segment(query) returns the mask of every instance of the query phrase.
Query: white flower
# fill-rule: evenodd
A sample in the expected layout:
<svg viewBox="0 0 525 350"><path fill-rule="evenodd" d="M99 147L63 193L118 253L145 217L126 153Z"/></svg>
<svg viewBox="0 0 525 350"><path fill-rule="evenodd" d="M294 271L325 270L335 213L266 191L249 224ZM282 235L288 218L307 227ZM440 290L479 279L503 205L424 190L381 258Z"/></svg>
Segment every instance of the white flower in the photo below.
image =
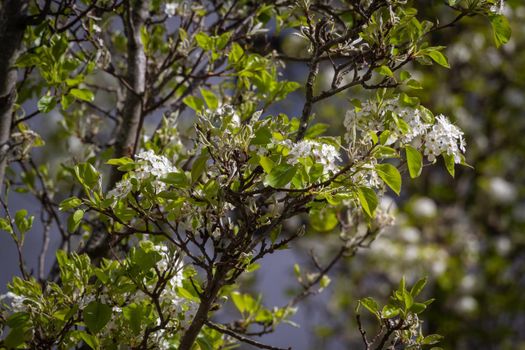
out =
<svg viewBox="0 0 525 350"><path fill-rule="evenodd" d="M156 155L151 149L147 151L143 151L135 156L136 162L138 166L135 170L128 173L128 177L121 180L115 185L115 188L108 192L108 197L117 198L124 198L131 192L132 188L131 178L135 178L140 182L148 179L151 177L155 177L152 183L154 188L157 193L162 191L166 188L166 184L160 181L161 178L165 177L168 173L177 171L177 169L170 160L163 156Z"/></svg>
<svg viewBox="0 0 525 350"><path fill-rule="evenodd" d="M352 168L351 171L355 173L352 176L352 181L355 185L360 187L375 188L380 188L383 184L376 171L375 172L375 168L377 164L377 160L373 157L370 161L361 165L357 168Z"/></svg>
<svg viewBox="0 0 525 350"><path fill-rule="evenodd" d="M381 132L387 129L392 132L391 136L386 144L392 144L398 139L404 144L408 144L414 142L419 138L424 135L431 126L430 124L425 122L420 108L400 105L398 99L387 99L378 104L372 101L367 101L363 103L361 107L354 110L349 110L346 115L344 125L347 131L344 138L348 142L355 139L358 135L366 142L371 142L370 132L376 133ZM400 128L401 123L409 126L408 130ZM395 122L397 118L400 122Z"/></svg>
<svg viewBox="0 0 525 350"><path fill-rule="evenodd" d="M420 110L416 108L404 107L399 107L394 110L398 117L400 117L410 126L410 130L407 132L402 134L401 139L402 143L407 144L411 143L415 139L420 136L424 135L427 130L430 126L429 124L423 122Z"/></svg>
<svg viewBox="0 0 525 350"><path fill-rule="evenodd" d="M26 306L23 302L27 299L24 297L16 294L12 292L8 292L8 293L1 295L0 296L0 302L4 300L5 299L11 299L10 303L10 307L13 312L18 312L26 310Z"/></svg>
<svg viewBox="0 0 525 350"><path fill-rule="evenodd" d="M291 145L290 153L287 162L292 165L296 163L301 159L311 157L314 161L323 165L325 173L330 172L336 172L338 169L336 162L341 160L338 150L332 145L310 140L303 140ZM286 144L287 147L290 144Z"/></svg>
<svg viewBox="0 0 525 350"><path fill-rule="evenodd" d="M176 12L179 6L179 4L177 3L167 3L164 10L165 14L169 17L172 17L176 15Z"/></svg>
<svg viewBox="0 0 525 350"><path fill-rule="evenodd" d="M490 12L500 15L502 14L505 6L504 0L499 0L498 2L490 7Z"/></svg>
<svg viewBox="0 0 525 350"><path fill-rule="evenodd" d="M462 159L462 153L465 152L465 142L463 138L463 132L458 127L454 125L443 115L438 115L436 118L437 123L433 125L429 132L425 135L424 153L427 157L429 161L433 162L437 156L445 153L453 157L455 163L460 163Z"/></svg>
<svg viewBox="0 0 525 350"><path fill-rule="evenodd" d="M214 128L220 128L229 130L237 128L241 126L241 119L239 115L236 111L234 107L228 104L221 104L215 109L206 109L203 116Z"/></svg>
<svg viewBox="0 0 525 350"><path fill-rule="evenodd" d="M113 198L124 198L130 193L132 189L132 185L129 179L123 179L117 183L113 189L108 192L107 196Z"/></svg>

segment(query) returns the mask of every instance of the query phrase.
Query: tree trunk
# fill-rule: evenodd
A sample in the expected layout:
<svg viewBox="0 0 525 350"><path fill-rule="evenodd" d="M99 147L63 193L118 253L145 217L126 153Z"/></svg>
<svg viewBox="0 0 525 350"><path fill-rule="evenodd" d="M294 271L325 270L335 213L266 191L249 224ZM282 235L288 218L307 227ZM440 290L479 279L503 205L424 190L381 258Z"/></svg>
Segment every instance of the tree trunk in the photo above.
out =
<svg viewBox="0 0 525 350"><path fill-rule="evenodd" d="M2 46L0 50L0 192L3 187L3 185L7 163L7 153L9 149L9 142L13 118L13 107L16 101L17 94L16 89L17 75L17 71L14 65L18 57L21 46L26 25L25 21L27 8L27 1L19 0L4 0L0 12L0 42Z"/></svg>
<svg viewBox="0 0 525 350"><path fill-rule="evenodd" d="M117 158L127 156L131 156L135 153L142 124L143 114L143 106L146 83L146 75L147 65L145 52L141 37L141 29L145 22L148 13L150 0L139 0L135 1L129 0L126 3L126 14L124 20L124 25L125 31L128 41L127 48L128 52L127 63L128 63L126 80L127 84L125 97L121 115L122 121L117 134L114 156ZM120 180L122 174L114 167L112 173L108 187L113 187L118 180Z"/></svg>
<svg viewBox="0 0 525 350"><path fill-rule="evenodd" d="M229 269L224 265L220 265L217 269L215 274L209 286L207 286L198 309L189 327L182 337L178 350L191 350L192 347L200 331L208 319L208 314L223 284L224 279Z"/></svg>
<svg viewBox="0 0 525 350"><path fill-rule="evenodd" d="M123 17L125 32L127 39L127 58L126 91L121 114L121 122L117 134L114 154L115 158L135 155L143 119L143 105L146 86L146 78L147 64L145 52L141 37L141 29L144 25L149 11L150 0L125 0L126 11ZM86 244L85 252L96 262L101 258L106 256L110 248L110 236L105 232L94 232ZM106 187L111 190L122 177L122 173L114 166L111 171L110 180Z"/></svg>

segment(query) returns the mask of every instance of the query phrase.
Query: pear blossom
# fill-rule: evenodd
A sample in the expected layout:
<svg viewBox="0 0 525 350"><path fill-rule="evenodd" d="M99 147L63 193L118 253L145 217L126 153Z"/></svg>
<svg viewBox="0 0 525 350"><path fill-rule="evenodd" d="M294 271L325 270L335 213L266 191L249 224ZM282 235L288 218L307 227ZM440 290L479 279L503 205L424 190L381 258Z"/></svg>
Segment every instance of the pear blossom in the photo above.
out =
<svg viewBox="0 0 525 350"><path fill-rule="evenodd" d="M436 118L436 122L425 136L424 153L428 160L432 162L435 161L436 157L442 154L447 154L454 157L454 163L460 163L462 160L462 155L465 151L465 142L463 137L463 133L458 127L454 125L443 115L438 115Z"/></svg>
<svg viewBox="0 0 525 350"><path fill-rule="evenodd" d="M164 10L165 14L169 17L171 17L175 16L179 5L178 3L167 3Z"/></svg>
<svg viewBox="0 0 525 350"><path fill-rule="evenodd" d="M0 295L0 302L1 302L5 299L11 300L10 301L10 309L15 312L20 312L26 310L27 305L23 304L26 299L25 297L18 295L12 292L7 292L6 294Z"/></svg>
<svg viewBox="0 0 525 350"><path fill-rule="evenodd" d="M323 165L325 172L336 172L338 168L336 162L341 160L338 150L332 145L310 140L303 140L291 145L292 146L288 155L289 157L287 161L290 164L294 164L300 160L305 158L310 157L316 162Z"/></svg>
<svg viewBox="0 0 525 350"><path fill-rule="evenodd" d="M344 122L347 132L344 139L348 142L355 138L354 134L359 133L365 140L370 141L371 139L367 132L381 132L388 129L394 133L394 138L399 137L402 143L406 144L410 143L417 138L425 134L431 124L425 123L420 108L400 105L397 99L387 99L378 104L368 101L363 103L361 107L354 110L347 111ZM389 113L402 120L410 127L408 131L402 132L393 120L389 117Z"/></svg>
<svg viewBox="0 0 525 350"><path fill-rule="evenodd" d="M129 176L119 181L111 191L109 191L107 196L111 198L125 198L131 191L133 186L131 180L133 178L139 181L143 181L153 177L154 179L152 183L156 192L160 192L166 188L166 184L160 181L161 178L165 177L168 173L177 171L177 169L170 160L163 156L156 155L151 149L147 151L143 151L135 156L136 162L139 166L133 171L131 171L126 175Z"/></svg>

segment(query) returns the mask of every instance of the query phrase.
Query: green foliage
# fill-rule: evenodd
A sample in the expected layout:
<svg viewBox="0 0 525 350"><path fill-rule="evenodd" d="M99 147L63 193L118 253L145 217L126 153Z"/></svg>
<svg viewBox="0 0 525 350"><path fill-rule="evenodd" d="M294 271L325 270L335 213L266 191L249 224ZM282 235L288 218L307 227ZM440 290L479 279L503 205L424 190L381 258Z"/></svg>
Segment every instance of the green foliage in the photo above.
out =
<svg viewBox="0 0 525 350"><path fill-rule="evenodd" d="M377 336L372 341L367 341L370 345L380 341L384 343L388 342L396 346L401 346L412 349L421 349L428 345L433 345L438 343L444 338L440 335L436 334L424 335L421 329L422 322L419 317L433 301L433 299L417 302L415 298L419 295L425 286L428 278L423 278L417 281L410 290L407 289L404 277L400 283L399 288L393 292L389 302L381 307L379 303L370 297L364 298L359 300L356 311L359 312L361 305L372 314L377 320L380 326ZM358 315L358 321L361 332L366 339L366 335Z"/></svg>
<svg viewBox="0 0 525 350"><path fill-rule="evenodd" d="M243 342L258 345L249 335L270 333L289 320L302 300L338 283L329 272L342 257L355 255L358 249L370 246L393 220L384 203L388 189L401 196L402 170L407 168L411 178L420 177L425 159L434 164L440 155L448 172L454 177L456 164L465 165L463 132L442 114L435 117L423 104L428 82L413 71L421 64L451 68L445 47L434 44L434 33L452 26L460 19L479 15L488 16L497 47L511 39L509 21L492 9L496 1L452 1L438 8L458 16L445 26L416 8L414 2L383 0L359 3L306 1L290 2L209 1L170 2L155 0L133 4L100 0L96 5L84 1L31 3L18 28L6 28L6 32L23 30L24 42L17 54L4 60L16 62L15 87L10 138L2 144L1 173L7 164L6 195L13 190L38 200L45 244L39 258L38 279L25 268L24 237L33 227L34 217L24 208L11 215L9 197L2 201L4 212L0 225L16 244L21 277L14 277L0 305L0 326L7 330L0 347L69 349L85 346L95 349L231 349ZM316 234L323 233L328 253L334 245L340 251L324 268L312 252L315 272L293 268L301 288L285 306L267 307L263 295L245 293L246 277L256 271L266 256ZM416 301L427 280L420 280L408 291L403 280L384 307L369 297L359 302L376 317L383 332L407 349L438 342L438 335L423 336L419 316L431 302ZM329 98L349 91L354 98L340 109L347 109L344 120L323 124L315 115ZM57 129L45 120L47 146L38 157L31 148L44 145L43 139L24 122L41 114L51 114L59 120ZM57 230L64 249L56 250L56 264L47 277L45 272L50 230ZM210 321L229 299L240 314L229 324L217 324ZM286 64L307 62L305 79L286 79ZM273 50L270 45L279 34L297 39L297 48ZM301 106L291 111L286 107L304 92ZM300 218L304 228L290 226Z"/></svg>

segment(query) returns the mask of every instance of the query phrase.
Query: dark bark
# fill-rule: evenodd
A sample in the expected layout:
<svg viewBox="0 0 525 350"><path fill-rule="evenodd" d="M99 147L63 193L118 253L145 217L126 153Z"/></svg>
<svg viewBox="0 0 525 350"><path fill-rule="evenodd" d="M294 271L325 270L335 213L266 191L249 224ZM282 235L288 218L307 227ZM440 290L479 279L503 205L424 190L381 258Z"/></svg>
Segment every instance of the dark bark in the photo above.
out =
<svg viewBox="0 0 525 350"><path fill-rule="evenodd" d="M126 91L121 112L121 123L117 132L114 156L116 158L127 156L131 157L135 154L143 121L147 65L145 50L141 38L141 29L144 25L148 15L150 0L128 0L124 3L126 8L123 17L125 32L127 39L127 70L125 87ZM104 231L93 233L86 245L85 252L96 262L107 255L110 249L110 236ZM122 177L122 173L113 167L107 188L112 189Z"/></svg>
<svg viewBox="0 0 525 350"><path fill-rule="evenodd" d="M221 287L223 286L228 269L226 265L220 265L216 270L215 274L209 285L207 285L206 289L201 298L201 302L197 311L188 329L184 334L181 340L178 350L190 350L192 347L199 333L204 325L208 320L208 314L212 306L216 299Z"/></svg>
<svg viewBox="0 0 525 350"><path fill-rule="evenodd" d="M0 12L0 42L3 46L0 50L0 189L2 187L4 180L7 163L7 154L13 119L13 107L16 101L17 95L16 89L17 75L17 71L14 65L18 57L22 42L26 24L27 1L19 0L4 0Z"/></svg>
<svg viewBox="0 0 525 350"><path fill-rule="evenodd" d="M124 26L126 35L128 40L127 49L127 71L126 80L127 84L125 98L121 114L121 124L118 131L117 136L114 155L117 158L127 156L132 156L136 151L140 131L143 118L143 107L146 84L146 75L147 65L145 52L141 37L141 29L144 25L148 14L150 0L139 0L135 1L129 0L126 3L126 12L124 18ZM116 168L113 168L111 178L108 187L112 188L122 175Z"/></svg>

